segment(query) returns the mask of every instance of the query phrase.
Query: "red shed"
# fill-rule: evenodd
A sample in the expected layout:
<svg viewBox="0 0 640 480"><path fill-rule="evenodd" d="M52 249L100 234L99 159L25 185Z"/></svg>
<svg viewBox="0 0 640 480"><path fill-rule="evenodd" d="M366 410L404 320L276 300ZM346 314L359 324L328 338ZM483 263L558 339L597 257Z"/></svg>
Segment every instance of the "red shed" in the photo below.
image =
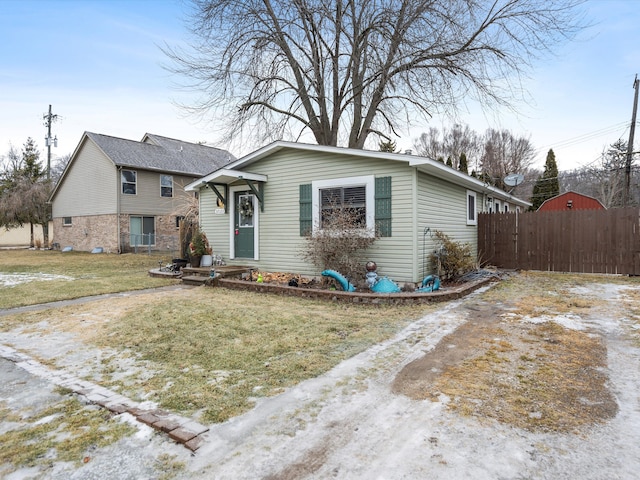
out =
<svg viewBox="0 0 640 480"><path fill-rule="evenodd" d="M574 192L570 191L546 200L538 209L538 211L550 211L583 210L601 210L605 208L600 201L592 197Z"/></svg>

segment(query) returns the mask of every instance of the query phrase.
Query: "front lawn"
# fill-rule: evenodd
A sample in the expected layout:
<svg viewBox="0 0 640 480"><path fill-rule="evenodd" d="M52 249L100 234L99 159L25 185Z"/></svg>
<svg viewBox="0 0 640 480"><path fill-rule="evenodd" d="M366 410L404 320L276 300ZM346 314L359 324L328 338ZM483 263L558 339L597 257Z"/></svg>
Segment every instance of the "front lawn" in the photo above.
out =
<svg viewBox="0 0 640 480"><path fill-rule="evenodd" d="M0 309L29 305L76 298L84 296L143 289L168 285L176 281L148 277L148 270L158 266L158 260L170 261L169 255L164 257L144 254L93 254L81 252L37 251L25 250L0 250Z"/></svg>

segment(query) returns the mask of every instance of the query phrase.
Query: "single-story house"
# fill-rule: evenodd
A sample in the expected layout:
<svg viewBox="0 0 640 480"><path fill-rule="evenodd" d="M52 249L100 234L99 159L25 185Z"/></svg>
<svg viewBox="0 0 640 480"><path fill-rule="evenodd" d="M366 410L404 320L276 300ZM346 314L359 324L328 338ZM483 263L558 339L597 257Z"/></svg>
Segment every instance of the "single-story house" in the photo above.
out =
<svg viewBox="0 0 640 480"><path fill-rule="evenodd" d="M598 200L592 197L575 192L570 191L545 200L538 209L538 211L558 211L581 210L601 210L605 209L604 205Z"/></svg>
<svg viewBox="0 0 640 480"><path fill-rule="evenodd" d="M229 163L236 158L227 151L200 144L186 142L148 133L139 141L131 140L85 131L51 195L53 232L56 243L62 248L70 246L75 250L86 251L101 248L106 252L124 252L136 246L179 253L178 230L182 212L194 194L185 192L184 187L198 178Z"/></svg>
<svg viewBox="0 0 640 480"><path fill-rule="evenodd" d="M322 214L327 198L347 194L353 201L352 205L363 210L363 232L378 229L381 236L368 251L368 258L377 264L379 273L400 282L417 282L432 271L427 258L438 246L434 234L438 229L458 241L467 242L477 251L477 228L478 212L487 211L498 203L502 211L526 209L531 204L435 160L413 155L277 141L245 156L187 185L185 190L199 192L201 226L206 233L215 254L220 255L230 264L249 265L268 271L296 272L305 275L320 275L318 269L301 258L307 235L322 227Z"/></svg>

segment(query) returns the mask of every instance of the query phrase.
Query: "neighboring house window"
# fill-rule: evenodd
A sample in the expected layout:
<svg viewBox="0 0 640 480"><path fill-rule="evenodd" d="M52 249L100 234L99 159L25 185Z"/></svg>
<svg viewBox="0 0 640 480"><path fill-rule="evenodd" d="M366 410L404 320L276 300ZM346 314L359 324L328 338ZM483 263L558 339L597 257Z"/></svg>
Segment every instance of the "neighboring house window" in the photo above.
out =
<svg viewBox="0 0 640 480"><path fill-rule="evenodd" d="M173 175L160 175L161 197L166 197L170 198L173 197Z"/></svg>
<svg viewBox="0 0 640 480"><path fill-rule="evenodd" d="M507 213L509 212L509 206L506 202L504 205L504 212Z"/></svg>
<svg viewBox="0 0 640 480"><path fill-rule="evenodd" d="M122 194L130 194L135 195L137 192L137 172L132 170L121 170Z"/></svg>
<svg viewBox="0 0 640 480"><path fill-rule="evenodd" d="M477 216L476 197L476 193L472 191L467 191L467 225L477 225Z"/></svg>
<svg viewBox="0 0 640 480"><path fill-rule="evenodd" d="M500 213L501 209L501 206L499 201L497 200L495 200L495 213Z"/></svg>
<svg viewBox="0 0 640 480"><path fill-rule="evenodd" d="M72 217L63 217L63 226L72 226Z"/></svg>
<svg viewBox="0 0 640 480"><path fill-rule="evenodd" d="M301 236L310 235L314 229L319 228L336 210L346 208L352 209L356 216L356 228L361 228L373 233L376 228L381 237L391 237L391 177L362 176L330 180L315 181L311 184L299 185L299 199L300 215L299 219Z"/></svg>
<svg viewBox="0 0 640 480"><path fill-rule="evenodd" d="M155 245L155 217L134 216L130 216L130 246Z"/></svg>

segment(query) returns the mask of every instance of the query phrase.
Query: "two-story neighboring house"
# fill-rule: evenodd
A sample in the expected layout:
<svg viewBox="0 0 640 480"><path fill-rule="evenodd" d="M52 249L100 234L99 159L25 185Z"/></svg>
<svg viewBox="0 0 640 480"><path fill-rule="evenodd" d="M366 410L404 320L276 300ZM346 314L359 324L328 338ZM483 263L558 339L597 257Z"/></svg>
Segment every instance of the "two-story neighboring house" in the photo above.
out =
<svg viewBox="0 0 640 480"><path fill-rule="evenodd" d="M69 246L75 250L88 251L100 247L106 252L124 252L135 246L150 246L156 250L175 249L181 212L194 193L185 192L184 187L195 180L232 162L236 158L225 150L146 133L141 142L94 133L84 132L49 200L52 205L53 237L62 248Z"/></svg>

